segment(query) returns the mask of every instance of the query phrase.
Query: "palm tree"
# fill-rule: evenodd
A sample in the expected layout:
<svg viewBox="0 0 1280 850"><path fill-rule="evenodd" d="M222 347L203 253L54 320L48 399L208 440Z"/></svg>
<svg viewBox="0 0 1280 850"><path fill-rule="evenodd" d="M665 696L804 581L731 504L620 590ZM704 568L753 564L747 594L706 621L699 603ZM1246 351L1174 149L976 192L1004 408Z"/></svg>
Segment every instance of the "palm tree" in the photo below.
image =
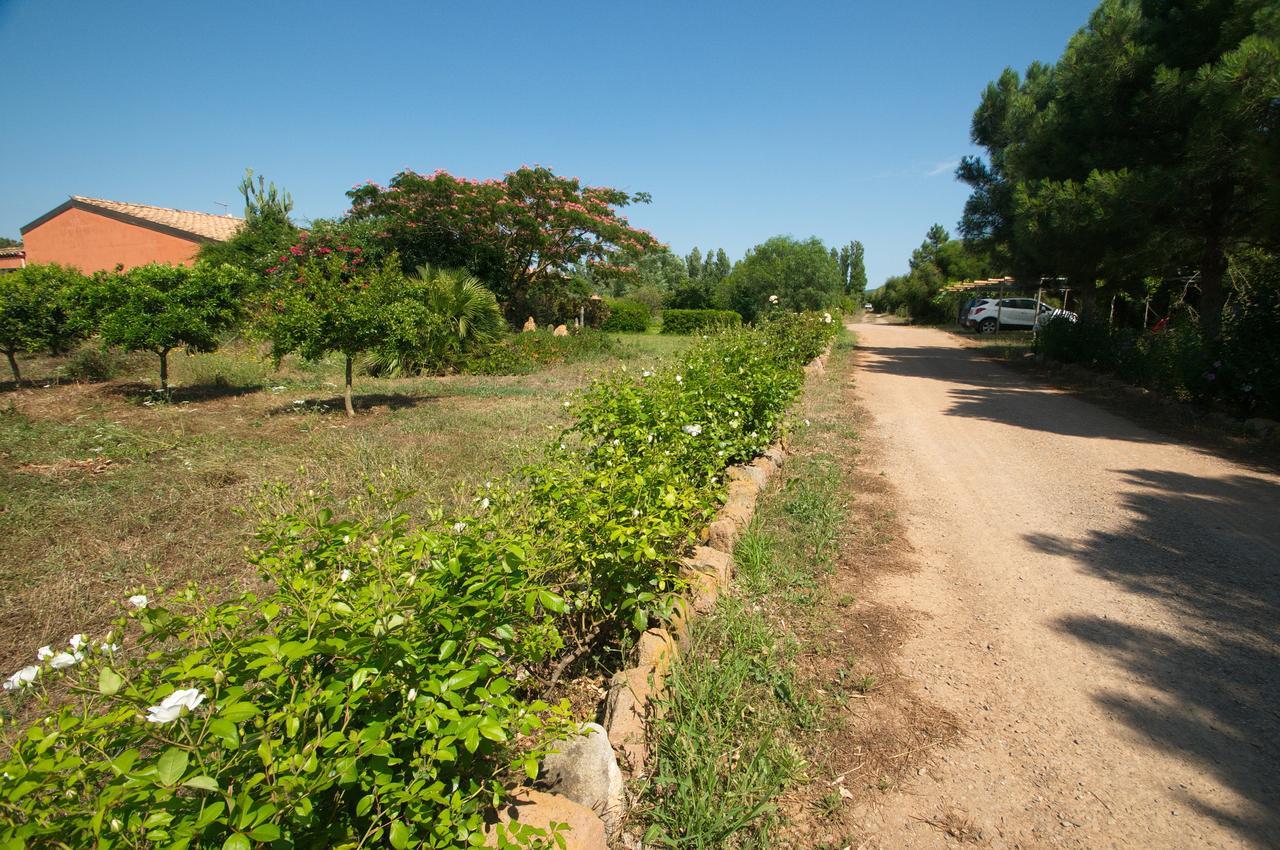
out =
<svg viewBox="0 0 1280 850"><path fill-rule="evenodd" d="M456 364L462 357L497 340L505 331L505 323L495 295L476 278L465 271L440 269L421 266L414 275L406 278L403 297L396 300L394 313L388 317L389 332L386 344L371 354L365 365L370 373L391 378L428 370L440 370Z"/></svg>

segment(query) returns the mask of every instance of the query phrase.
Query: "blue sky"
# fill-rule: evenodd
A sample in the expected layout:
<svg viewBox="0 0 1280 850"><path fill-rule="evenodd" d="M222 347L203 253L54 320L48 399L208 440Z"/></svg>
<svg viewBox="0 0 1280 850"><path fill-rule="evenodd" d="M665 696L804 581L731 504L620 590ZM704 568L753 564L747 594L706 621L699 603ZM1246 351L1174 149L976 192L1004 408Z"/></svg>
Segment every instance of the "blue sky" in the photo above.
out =
<svg viewBox="0 0 1280 850"><path fill-rule="evenodd" d="M970 150L968 122L983 87L1008 64L1020 69L1035 59L1054 60L1094 7L1094 0L957 2L725 3L307 2L65 2L61 0L0 0L0 75L5 87L5 126L0 135L0 235L17 236L19 227L75 194L213 212L241 210L235 187L247 165L292 191L300 218L338 215L346 209L345 189L368 178L382 183L404 166L488 178L529 162L593 182L652 193L653 204L631 209L630 218L682 253L695 245L724 247L733 258L773 234L817 235L832 245L859 238L866 246L870 284L905 269L909 254L935 220L954 230L967 191L951 176L955 161Z"/></svg>

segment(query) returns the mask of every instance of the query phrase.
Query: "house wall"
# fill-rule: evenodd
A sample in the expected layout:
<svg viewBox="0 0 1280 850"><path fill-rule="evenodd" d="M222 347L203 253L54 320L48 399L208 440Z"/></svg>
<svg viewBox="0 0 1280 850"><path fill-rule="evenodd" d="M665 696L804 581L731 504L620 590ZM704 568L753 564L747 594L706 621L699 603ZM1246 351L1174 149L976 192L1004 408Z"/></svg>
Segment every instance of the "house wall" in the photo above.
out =
<svg viewBox="0 0 1280 850"><path fill-rule="evenodd" d="M15 270L23 267L23 258L16 256L0 256L0 272Z"/></svg>
<svg viewBox="0 0 1280 850"><path fill-rule="evenodd" d="M75 267L86 273L102 270L112 270L121 263L126 269L149 263L192 264L200 243L72 207L22 234L27 263L57 263Z"/></svg>

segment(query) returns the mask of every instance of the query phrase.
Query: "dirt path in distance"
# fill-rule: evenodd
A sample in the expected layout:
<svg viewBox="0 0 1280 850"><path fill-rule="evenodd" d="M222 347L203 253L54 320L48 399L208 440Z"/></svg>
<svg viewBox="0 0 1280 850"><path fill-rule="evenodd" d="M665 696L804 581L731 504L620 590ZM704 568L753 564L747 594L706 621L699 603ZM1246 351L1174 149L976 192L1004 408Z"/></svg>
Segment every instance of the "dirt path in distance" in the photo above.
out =
<svg viewBox="0 0 1280 850"><path fill-rule="evenodd" d="M1280 476L1232 463L1164 437L981 357L938 330L860 323L857 394L872 417L867 437L898 495L918 570L885 576L876 592L882 601L920 611L920 626L900 650L899 667L924 698L960 719L960 742L936 749L910 781L859 808L866 848L940 848L965 843L996 848L1280 848Z"/></svg>

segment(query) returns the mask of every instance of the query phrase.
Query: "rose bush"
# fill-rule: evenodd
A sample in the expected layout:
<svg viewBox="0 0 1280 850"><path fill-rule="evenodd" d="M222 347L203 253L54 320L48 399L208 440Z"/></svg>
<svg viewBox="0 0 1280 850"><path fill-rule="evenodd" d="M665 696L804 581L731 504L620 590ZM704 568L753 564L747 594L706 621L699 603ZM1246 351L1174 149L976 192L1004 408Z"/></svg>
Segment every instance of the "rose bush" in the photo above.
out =
<svg viewBox="0 0 1280 850"><path fill-rule="evenodd" d="M542 462L482 491L466 516L429 515L412 522L389 500L360 499L337 517L323 495L309 495L295 511L264 521L255 555L266 590L212 602L194 587L170 596L137 592L111 633L47 647L5 681L9 717L36 714L37 721L9 733L9 756L0 766L0 847L368 847L466 847L484 843L488 819L521 777L533 776L546 749L568 730L566 706L542 699L567 660L644 627L667 611L678 583L678 563L721 497L724 466L753 457L779 435L786 410L803 384L802 366L825 346L837 325L809 314L711 336L654 372L620 371L567 402L577 420ZM525 847L552 838L528 829L496 839Z"/></svg>

